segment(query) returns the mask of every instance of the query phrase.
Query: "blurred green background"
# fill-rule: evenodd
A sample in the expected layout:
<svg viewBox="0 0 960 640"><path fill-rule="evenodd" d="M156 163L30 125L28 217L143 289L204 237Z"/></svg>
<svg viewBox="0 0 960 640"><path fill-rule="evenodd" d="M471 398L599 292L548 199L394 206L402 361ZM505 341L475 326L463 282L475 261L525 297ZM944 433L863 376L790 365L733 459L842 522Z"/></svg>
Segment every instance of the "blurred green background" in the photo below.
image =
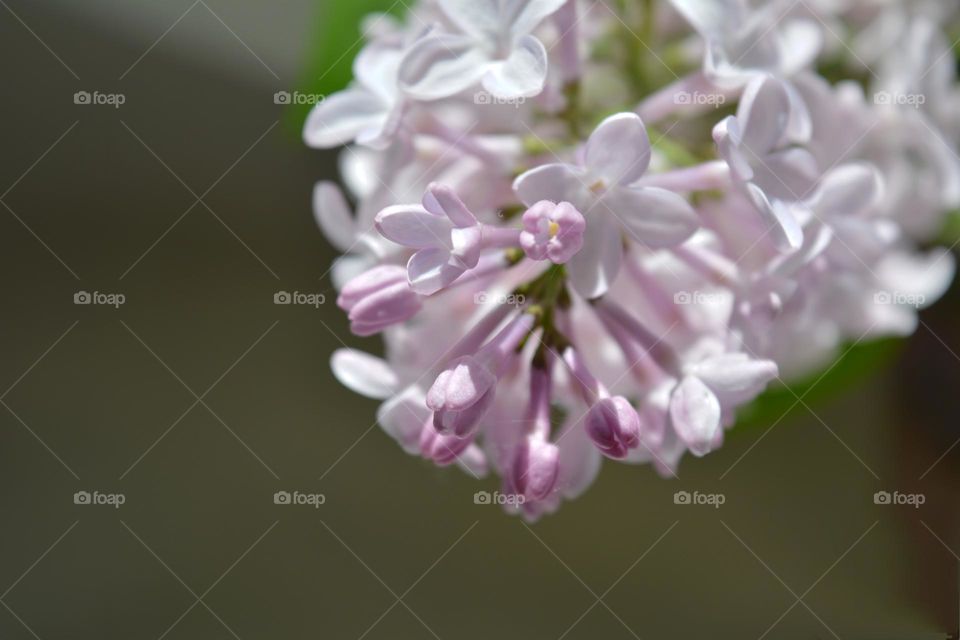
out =
<svg viewBox="0 0 960 640"><path fill-rule="evenodd" d="M678 480L661 480L650 469L608 464L586 496L532 526L472 500L475 491L497 487L407 456L372 423L376 405L343 389L329 374L328 356L344 344L376 350L378 342L351 338L325 275L334 255L314 226L309 202L314 181L335 178L335 154L305 150L274 92L321 84L324 57L344 46L317 36L332 24L340 39L357 31L343 21L344 2L223 0L2 1L0 11L4 90L0 164L2 323L0 549L0 639L491 638L941 638L957 630L960 465L958 393L960 338L956 292L924 317L924 326L891 367L869 375L838 398L792 403L777 420L732 433L722 451L682 462ZM329 304L317 308L273 305L276 291L325 292ZM721 509L673 504L678 490L725 494ZM923 507L874 505L875 491L924 494ZM321 507L273 504L275 491L323 493ZM73 304L77 291L124 294L122 307ZM121 107L74 104L78 90L125 96ZM123 506L73 504L78 490L125 496Z"/></svg>

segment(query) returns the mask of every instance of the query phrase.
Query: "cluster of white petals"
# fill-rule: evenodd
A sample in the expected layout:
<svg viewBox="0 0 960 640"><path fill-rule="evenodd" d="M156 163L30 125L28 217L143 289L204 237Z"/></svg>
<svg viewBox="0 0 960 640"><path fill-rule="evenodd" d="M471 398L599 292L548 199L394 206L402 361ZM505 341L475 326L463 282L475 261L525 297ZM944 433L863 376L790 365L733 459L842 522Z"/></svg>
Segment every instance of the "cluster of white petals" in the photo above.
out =
<svg viewBox="0 0 960 640"><path fill-rule="evenodd" d="M768 387L821 371L848 345L880 337L908 335L916 329L918 310L941 296L954 276L954 259L937 241L949 214L960 207L960 92L949 32L960 24L960 10L933 0L818 0L756 4L743 0L650 0L639 2L556 0L420 0L403 20L377 15L366 20L367 41L354 63L354 84L315 106L305 127L305 141L318 148L345 146L340 162L347 196L331 181L316 185L315 214L328 240L344 254L332 268L339 303L357 336L381 335L383 358L352 349L338 350L331 361L337 378L354 391L382 401L377 421L407 452L443 465L456 464L477 477L492 472L501 477L510 508L533 520L588 488L605 458L652 465L663 475L673 475L685 452L699 457L720 446L740 410Z"/></svg>

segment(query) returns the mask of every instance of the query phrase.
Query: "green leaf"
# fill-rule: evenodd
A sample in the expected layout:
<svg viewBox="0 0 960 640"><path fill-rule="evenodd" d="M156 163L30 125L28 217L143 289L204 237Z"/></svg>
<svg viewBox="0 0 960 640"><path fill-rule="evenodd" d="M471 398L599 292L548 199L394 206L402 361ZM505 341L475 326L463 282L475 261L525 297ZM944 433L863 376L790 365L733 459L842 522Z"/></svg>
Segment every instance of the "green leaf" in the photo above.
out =
<svg viewBox="0 0 960 640"><path fill-rule="evenodd" d="M315 29L315 35L311 40L312 46L304 79L300 84L302 92L306 94L328 96L346 87L352 78L352 62L365 43L361 30L363 17L371 13L386 13L399 16L405 9L405 4L397 0L339 0L325 3ZM287 128L298 137L312 105L291 105L286 112L285 120Z"/></svg>
<svg viewBox="0 0 960 640"><path fill-rule="evenodd" d="M960 242L960 210L949 213L947 217L944 226L938 239L938 243L953 248Z"/></svg>
<svg viewBox="0 0 960 640"><path fill-rule="evenodd" d="M839 352L840 356L833 366L825 371L818 371L806 379L788 386L780 385L772 387L753 402L739 411L737 423L731 435L748 433L756 429L768 429L788 414L797 410L805 411L804 404L813 408L837 397L879 373L896 358L905 341L897 338L889 338L870 342L848 346Z"/></svg>

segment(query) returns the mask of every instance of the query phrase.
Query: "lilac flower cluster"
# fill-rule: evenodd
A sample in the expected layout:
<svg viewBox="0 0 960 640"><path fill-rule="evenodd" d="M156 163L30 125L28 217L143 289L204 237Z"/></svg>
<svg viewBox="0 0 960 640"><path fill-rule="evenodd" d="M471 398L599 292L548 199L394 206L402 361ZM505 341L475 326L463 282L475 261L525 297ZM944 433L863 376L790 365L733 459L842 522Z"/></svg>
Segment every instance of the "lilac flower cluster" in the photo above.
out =
<svg viewBox="0 0 960 640"><path fill-rule="evenodd" d="M918 307L936 300L953 280L954 262L949 251L932 247L948 213L960 206L960 92L946 30L958 20L950 3L918 0L814 0L754 7L746 0L648 0L634 3L566 0L421 0L403 20L376 14L364 26L368 40L354 62L355 83L314 107L305 128L306 143L322 149L346 144L341 170L356 211L335 184L317 184L313 201L321 230L344 255L332 267L340 305L357 336L383 335L385 358L346 348L335 353L331 363L339 380L358 393L382 400L377 421L406 451L442 465L457 464L476 476L497 472L515 510L534 519L585 491L605 458L651 465L671 476L686 451L700 457L721 445L739 410L780 377L791 379L825 368L844 344L914 331Z"/></svg>

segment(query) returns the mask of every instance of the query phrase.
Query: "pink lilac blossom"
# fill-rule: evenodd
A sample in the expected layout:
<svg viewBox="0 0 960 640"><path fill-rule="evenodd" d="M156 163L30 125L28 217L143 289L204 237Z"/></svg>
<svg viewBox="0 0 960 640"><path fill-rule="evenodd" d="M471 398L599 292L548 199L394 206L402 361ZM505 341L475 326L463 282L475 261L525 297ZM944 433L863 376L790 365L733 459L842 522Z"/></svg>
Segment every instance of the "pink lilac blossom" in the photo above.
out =
<svg viewBox="0 0 960 640"><path fill-rule="evenodd" d="M350 390L381 401L376 420L407 453L481 477L494 472L514 498L506 508L532 520L552 512L590 487L605 459L652 466L662 476L676 476L683 455L703 456L721 446L739 411L771 385L817 373L850 343L915 331L918 310L936 300L953 280L954 260L950 251L930 245L952 209L960 207L960 91L945 29L960 16L935 2L820 0L755 8L746 0L652 0L644 15L578 0L421 0L406 21L378 16L366 25L367 42L354 63L355 83L313 108L303 136L315 148L349 145L342 159L343 177L356 213L338 186L322 181L313 192L316 218L327 239L344 254L333 267L333 280L354 334L383 336L385 357L343 348L332 355L333 373ZM637 47L636 34L648 34L650 45Z"/></svg>

